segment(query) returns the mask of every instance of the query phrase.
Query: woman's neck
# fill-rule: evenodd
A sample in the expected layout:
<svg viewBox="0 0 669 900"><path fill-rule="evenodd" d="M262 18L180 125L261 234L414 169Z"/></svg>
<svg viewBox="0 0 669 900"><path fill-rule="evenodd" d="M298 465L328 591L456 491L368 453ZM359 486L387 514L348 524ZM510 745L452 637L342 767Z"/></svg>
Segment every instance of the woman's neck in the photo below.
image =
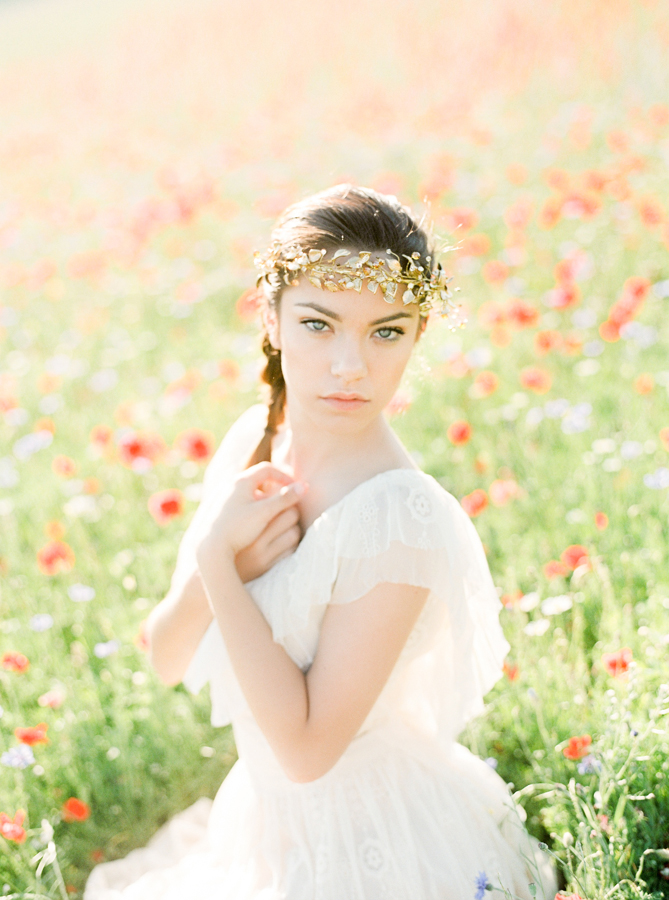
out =
<svg viewBox="0 0 669 900"><path fill-rule="evenodd" d="M380 415L362 430L348 433L335 433L316 428L297 413L286 408L285 421L273 441L272 461L288 467L296 478L309 483L309 490L301 502L302 524L305 528L327 508L338 501L357 485L379 473L394 468L415 467L414 463L384 418Z"/></svg>
<svg viewBox="0 0 669 900"><path fill-rule="evenodd" d="M370 466L383 468L383 461L386 456L393 457L397 440L385 420L380 415L363 430L352 433L334 433L315 428L313 424L286 408L284 423L274 441L278 459L290 467L297 478L308 481L319 473L331 473L359 467L363 460Z"/></svg>

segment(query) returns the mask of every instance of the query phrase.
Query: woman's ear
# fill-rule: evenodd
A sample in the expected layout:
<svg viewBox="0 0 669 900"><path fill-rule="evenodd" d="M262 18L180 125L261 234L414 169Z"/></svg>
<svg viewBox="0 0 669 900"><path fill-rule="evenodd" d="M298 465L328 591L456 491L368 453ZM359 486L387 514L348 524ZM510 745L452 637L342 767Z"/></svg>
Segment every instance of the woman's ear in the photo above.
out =
<svg viewBox="0 0 669 900"><path fill-rule="evenodd" d="M276 350L280 350L279 325L278 316L275 309L266 304L262 311L262 320L270 342L272 346Z"/></svg>

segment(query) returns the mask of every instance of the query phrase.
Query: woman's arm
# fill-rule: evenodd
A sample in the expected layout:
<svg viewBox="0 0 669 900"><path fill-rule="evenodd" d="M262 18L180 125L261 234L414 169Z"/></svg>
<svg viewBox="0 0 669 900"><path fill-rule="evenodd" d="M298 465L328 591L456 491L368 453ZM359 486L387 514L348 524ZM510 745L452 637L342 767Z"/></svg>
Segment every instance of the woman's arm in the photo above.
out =
<svg viewBox="0 0 669 900"><path fill-rule="evenodd" d="M317 654L306 676L281 646L274 642L270 627L238 576L232 552L214 554L211 543L204 542L197 553L204 584L226 645L231 663L251 711L288 777L295 782L308 782L321 777L336 763L361 726L385 684L427 599L428 589L402 584L378 584L366 595L353 603L328 607L323 620Z"/></svg>
<svg viewBox="0 0 669 900"><path fill-rule="evenodd" d="M204 634L213 619L212 608L207 597L199 570L196 568L178 595L168 594L151 612L146 623L150 661L165 684L172 686L181 681ZM293 505L277 514L268 524L256 540L235 555L235 569L241 582L245 583L262 575L281 559L293 552L300 540L299 515L297 508Z"/></svg>
<svg viewBox="0 0 669 900"><path fill-rule="evenodd" d="M195 569L179 594L175 595L168 594L149 614L146 624L146 630L149 646L149 659L162 681L169 686L179 684L203 636L213 619L213 613L206 594L199 570Z"/></svg>

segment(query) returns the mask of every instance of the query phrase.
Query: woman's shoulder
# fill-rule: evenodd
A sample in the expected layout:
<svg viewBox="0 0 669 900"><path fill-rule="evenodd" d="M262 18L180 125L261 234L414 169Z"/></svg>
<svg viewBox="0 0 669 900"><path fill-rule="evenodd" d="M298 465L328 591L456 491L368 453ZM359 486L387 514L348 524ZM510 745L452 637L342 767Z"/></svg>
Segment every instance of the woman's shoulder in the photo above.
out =
<svg viewBox="0 0 669 900"><path fill-rule="evenodd" d="M432 476L417 468L404 467L381 472L362 483L342 500L338 524L339 538L350 548L358 543L362 546L379 546L395 540L412 545L441 547L450 541L454 528L458 528L462 516L466 514L455 497L450 493Z"/></svg>
<svg viewBox="0 0 669 900"><path fill-rule="evenodd" d="M416 467L402 467L383 471L369 479L361 485L361 494L368 498L373 497L376 501L406 508L416 514L423 512L427 517L428 507L434 512L438 509L452 508L454 504L461 509L459 502L450 492L445 489L435 477Z"/></svg>

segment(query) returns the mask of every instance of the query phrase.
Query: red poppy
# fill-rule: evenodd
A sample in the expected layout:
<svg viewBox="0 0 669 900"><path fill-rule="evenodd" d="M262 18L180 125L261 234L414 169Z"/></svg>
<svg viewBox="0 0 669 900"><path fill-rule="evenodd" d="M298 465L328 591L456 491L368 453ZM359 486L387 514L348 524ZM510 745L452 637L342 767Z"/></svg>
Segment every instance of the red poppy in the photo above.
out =
<svg viewBox="0 0 669 900"><path fill-rule="evenodd" d="M447 226L451 231L455 231L459 234L472 228L478 223L478 215L476 211L472 209L463 207L459 207L448 210L445 215L446 222Z"/></svg>
<svg viewBox="0 0 669 900"><path fill-rule="evenodd" d="M83 801L75 797L71 797L63 804L61 812L63 820L67 822L80 821L85 821L90 815L90 807Z"/></svg>
<svg viewBox="0 0 669 900"><path fill-rule="evenodd" d="M512 609L516 607L523 595L522 591L519 589L513 592L502 594L500 600L505 608Z"/></svg>
<svg viewBox="0 0 669 900"><path fill-rule="evenodd" d="M173 519L182 515L184 511L184 494L178 489L166 489L150 496L148 500L148 507L149 511L157 523L162 526L166 525Z"/></svg>
<svg viewBox="0 0 669 900"><path fill-rule="evenodd" d="M618 325L608 319L600 324L598 331L601 338L607 342L617 342L620 338L620 333Z"/></svg>
<svg viewBox="0 0 669 900"><path fill-rule="evenodd" d="M509 321L515 328L520 329L532 327L538 323L539 319L539 310L532 304L521 298L512 298L507 305L507 314Z"/></svg>
<svg viewBox="0 0 669 900"><path fill-rule="evenodd" d="M218 362L218 371L220 376L225 380L233 382L239 378L240 374L240 368L238 363L232 359L223 359Z"/></svg>
<svg viewBox="0 0 669 900"><path fill-rule="evenodd" d="M467 514L472 518L478 516L488 505L488 498L486 492L482 489L476 489L469 494L464 496L461 501L461 505Z"/></svg>
<svg viewBox="0 0 669 900"><path fill-rule="evenodd" d="M40 723L33 727L29 727L23 728L19 727L14 730L15 737L22 743L32 746L39 744L45 744L49 743L46 733L48 726L46 723Z"/></svg>
<svg viewBox="0 0 669 900"><path fill-rule="evenodd" d="M52 471L58 476L66 478L72 477L77 472L77 464L73 459L65 455L57 455L52 462Z"/></svg>
<svg viewBox="0 0 669 900"><path fill-rule="evenodd" d="M166 395L179 394L191 395L201 382L203 377L201 373L198 369L188 369L185 374L171 382L166 386L165 391ZM162 445L162 438L157 435L150 436Z"/></svg>
<svg viewBox="0 0 669 900"><path fill-rule="evenodd" d="M596 193L580 190L576 190L568 193L563 199L562 214L567 218L581 218L588 219L594 217L601 207L601 202Z"/></svg>
<svg viewBox="0 0 669 900"><path fill-rule="evenodd" d="M28 658L24 655L18 652L12 651L8 651L4 653L0 662L1 667L7 670L20 674L26 672L30 665Z"/></svg>
<svg viewBox="0 0 669 900"><path fill-rule="evenodd" d="M579 334L571 331L564 336L560 349L562 353L570 355L575 355L580 353L583 345L583 342Z"/></svg>
<svg viewBox="0 0 669 900"><path fill-rule="evenodd" d="M554 227L560 219L562 215L563 200L559 197L549 197L545 202L539 214L538 225L544 229L550 229Z"/></svg>
<svg viewBox="0 0 669 900"><path fill-rule="evenodd" d="M624 132L618 129L616 129L609 132L606 137L607 144L612 151L620 153L626 152L629 148L629 136Z"/></svg>
<svg viewBox="0 0 669 900"><path fill-rule="evenodd" d="M650 228L654 228L662 224L666 219L666 213L662 204L657 198L651 195L646 195L638 199L636 206L641 220L646 227Z"/></svg>
<svg viewBox="0 0 669 900"><path fill-rule="evenodd" d="M493 327L490 334L490 343L494 346L500 348L507 347L512 340L512 332L506 324L500 324Z"/></svg>
<svg viewBox="0 0 669 900"><path fill-rule="evenodd" d="M628 647L626 647L611 653L604 653L602 656L602 661L608 673L615 677L627 673L633 658L632 650Z"/></svg>
<svg viewBox="0 0 669 900"><path fill-rule="evenodd" d="M554 276L558 284L569 284L573 282L575 278L576 259L573 257L566 257L558 262L554 269Z"/></svg>
<svg viewBox="0 0 669 900"><path fill-rule="evenodd" d="M534 344L535 352L539 355L544 355L551 350L560 346L563 339L560 332L553 330L544 330L536 333L534 337Z"/></svg>
<svg viewBox="0 0 669 900"><path fill-rule="evenodd" d="M24 809L18 809L12 820L5 812L0 812L0 836L20 844L24 842L26 838L26 832L22 825L26 814Z"/></svg>
<svg viewBox="0 0 669 900"><path fill-rule="evenodd" d="M520 377L520 381L522 386L539 394L544 394L550 389L552 382L552 377L547 371L536 367L526 367L521 370Z"/></svg>
<svg viewBox="0 0 669 900"><path fill-rule="evenodd" d="M580 565L590 564L590 560L587 548L581 545L571 545L562 552L561 557L562 562L567 566L569 570L574 570Z"/></svg>
<svg viewBox="0 0 669 900"><path fill-rule="evenodd" d="M483 370L475 376L472 388L472 395L478 398L486 397L493 393L497 388L499 384L499 378L493 371Z"/></svg>
<svg viewBox="0 0 669 900"><path fill-rule="evenodd" d="M491 248L491 241L487 234L483 233L476 233L465 236L458 241L457 252L459 256L472 256L476 257L483 256L489 253Z"/></svg>
<svg viewBox="0 0 669 900"><path fill-rule="evenodd" d="M544 179L547 185L554 190L562 192L566 192L569 188L570 184L570 176L565 170L557 168L550 168L543 171Z"/></svg>
<svg viewBox="0 0 669 900"><path fill-rule="evenodd" d="M491 501L495 506L500 507L506 505L510 500L518 495L519 491L519 487L517 483L514 479L496 479L490 485L488 489L489 496Z"/></svg>
<svg viewBox="0 0 669 900"><path fill-rule="evenodd" d="M646 277L634 276L629 278L624 282L620 298L613 304L609 311L608 321L613 323L619 328L636 317L640 312L651 287L651 283Z"/></svg>
<svg viewBox="0 0 669 900"><path fill-rule="evenodd" d="M638 394L644 395L652 392L654 385L654 379L652 374L648 373L642 373L634 380L634 388Z"/></svg>
<svg viewBox="0 0 669 900"><path fill-rule="evenodd" d="M509 275L509 269L506 264L499 260L491 260L486 262L482 269L482 276L487 283L497 285L504 283Z"/></svg>
<svg viewBox="0 0 669 900"><path fill-rule="evenodd" d="M527 180L528 174L526 167L521 164L510 164L506 169L505 173L508 180L514 185L519 186L523 184Z"/></svg>
<svg viewBox="0 0 669 900"><path fill-rule="evenodd" d="M411 397L406 392L399 390L395 394L385 408L385 412L390 416L401 414L405 412L410 408L412 401Z"/></svg>
<svg viewBox="0 0 669 900"><path fill-rule="evenodd" d="M577 284L573 282L564 282L559 284L548 293L547 302L551 308L563 310L570 308L578 304L581 298L581 292Z"/></svg>
<svg viewBox="0 0 669 900"><path fill-rule="evenodd" d="M508 228L516 230L525 229L531 220L533 211L533 204L528 198L521 198L509 207L504 214L504 221Z"/></svg>
<svg viewBox="0 0 669 900"><path fill-rule="evenodd" d="M563 562L555 560L552 560L544 565L543 570L545 577L549 580L556 577L563 577L567 575L569 571L568 567Z"/></svg>
<svg viewBox="0 0 669 900"><path fill-rule="evenodd" d="M665 450L669 450L669 427L665 427L660 430L659 435L661 441L663 445Z"/></svg>
<svg viewBox="0 0 669 900"><path fill-rule="evenodd" d="M48 538L54 541L62 540L65 534L65 528L62 523L56 520L45 523L44 530Z"/></svg>
<svg viewBox="0 0 669 900"><path fill-rule="evenodd" d="M254 320L261 306L263 299L263 293L261 289L257 288L248 288L239 298L236 305L236 313L243 322L250 322Z"/></svg>
<svg viewBox="0 0 669 900"><path fill-rule="evenodd" d="M471 425L466 420L458 420L450 424L447 430L447 436L450 442L457 446L465 444L470 440L472 431Z"/></svg>
<svg viewBox="0 0 669 900"><path fill-rule="evenodd" d="M489 327L506 322L507 318L507 313L505 308L500 304L495 301L486 301L478 308L477 317L480 324L485 327Z"/></svg>
<svg viewBox="0 0 669 900"><path fill-rule="evenodd" d="M508 663L505 659L503 666L503 671L507 678L512 682L518 679L519 675L519 667L515 664Z"/></svg>
<svg viewBox="0 0 669 900"><path fill-rule="evenodd" d="M609 522L608 516L603 512L600 511L595 514L595 523L596 527L600 530L604 530L608 526Z"/></svg>
<svg viewBox="0 0 669 900"><path fill-rule="evenodd" d="M110 444L113 438L113 429L106 425L102 424L93 427L89 434L89 440L94 444L101 446L106 446Z"/></svg>
<svg viewBox="0 0 669 900"><path fill-rule="evenodd" d="M583 184L586 190L593 191L600 194L606 187L611 178L604 173L596 170L588 170L583 173Z"/></svg>
<svg viewBox="0 0 669 900"><path fill-rule="evenodd" d="M588 754L588 749L592 741L592 737L588 734L570 737L567 746L562 751L564 756L571 760L577 760Z"/></svg>
<svg viewBox="0 0 669 900"><path fill-rule="evenodd" d="M181 432L176 436L174 443L174 447L189 460L199 462L207 461L212 455L215 438L211 432L196 428L192 428Z"/></svg>
<svg viewBox="0 0 669 900"><path fill-rule="evenodd" d="M119 459L122 464L130 468L139 457L154 462L165 454L167 448L161 436L156 434L131 431L120 438L118 442Z"/></svg>
<svg viewBox="0 0 669 900"><path fill-rule="evenodd" d="M52 575L71 571L75 563L75 555L70 546L64 542L57 540L52 540L37 552L37 563L40 570L43 574Z"/></svg>

